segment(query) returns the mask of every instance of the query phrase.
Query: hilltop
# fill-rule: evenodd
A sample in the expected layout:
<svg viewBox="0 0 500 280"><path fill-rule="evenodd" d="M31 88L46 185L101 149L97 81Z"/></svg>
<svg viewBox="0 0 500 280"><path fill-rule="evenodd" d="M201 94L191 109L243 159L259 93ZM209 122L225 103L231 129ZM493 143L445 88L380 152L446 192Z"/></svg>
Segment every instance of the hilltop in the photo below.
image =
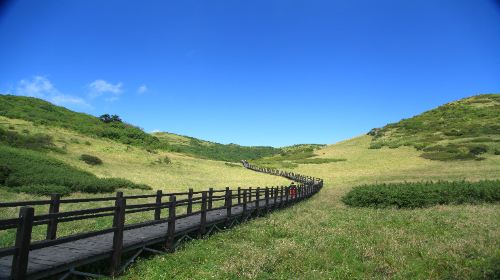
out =
<svg viewBox="0 0 500 280"><path fill-rule="evenodd" d="M466 98L446 104L408 119L387 125L382 128L373 129L369 133L373 138L370 148L377 149L386 146L392 148L404 146L411 146L422 152L421 156L428 159L437 160L463 160L474 159L479 160L484 159L481 154L500 154L500 94L484 94Z"/></svg>

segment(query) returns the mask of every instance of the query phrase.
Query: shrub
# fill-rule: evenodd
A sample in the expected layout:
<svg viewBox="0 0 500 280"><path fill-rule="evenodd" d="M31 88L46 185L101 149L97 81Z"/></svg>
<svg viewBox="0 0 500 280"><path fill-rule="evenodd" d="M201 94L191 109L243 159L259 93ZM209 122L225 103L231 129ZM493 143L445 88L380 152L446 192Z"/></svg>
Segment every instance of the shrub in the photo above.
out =
<svg viewBox="0 0 500 280"><path fill-rule="evenodd" d="M85 141L84 144L88 146L91 146L92 145L91 142L87 141Z"/></svg>
<svg viewBox="0 0 500 280"><path fill-rule="evenodd" d="M101 159L95 156L90 155L86 154L82 154L79 159L90 165L101 165L103 163Z"/></svg>
<svg viewBox="0 0 500 280"><path fill-rule="evenodd" d="M479 155L487 152L488 150L487 146L481 145L476 145L469 148L469 152L474 155Z"/></svg>
<svg viewBox="0 0 500 280"><path fill-rule="evenodd" d="M165 156L162 161L164 164L168 164L167 165L172 163L171 159L167 156Z"/></svg>
<svg viewBox="0 0 500 280"><path fill-rule="evenodd" d="M111 192L119 188L151 189L147 186L142 184L136 184L124 179L114 178L98 178L93 174L73 167L59 160L49 157L45 154L39 152L2 146L0 144L0 166L5 166L10 170L9 174L6 178L4 183L8 188L12 189L23 186L38 185L50 185L63 186L74 192L78 191L83 192L94 193Z"/></svg>
<svg viewBox="0 0 500 280"><path fill-rule="evenodd" d="M57 147L54 145L52 136L41 134L28 135L30 134L21 134L15 131L10 131L0 128L0 143L2 143L14 147L30 149L35 150L57 150Z"/></svg>
<svg viewBox="0 0 500 280"><path fill-rule="evenodd" d="M369 149L380 149L385 145L381 142L372 142L369 147Z"/></svg>
<svg viewBox="0 0 500 280"><path fill-rule="evenodd" d="M500 155L500 149L495 149L494 154L496 155Z"/></svg>
<svg viewBox="0 0 500 280"><path fill-rule="evenodd" d="M6 181L11 172L11 171L7 166L1 165L0 166L0 184L4 185Z"/></svg>
<svg viewBox="0 0 500 280"><path fill-rule="evenodd" d="M500 202L500 181L487 181L469 182L464 181L456 182L444 182L446 181L434 182L402 183L366 185L355 187L341 199L347 205L358 207L366 207L385 208L389 207L404 208L412 208L427 207L442 204L457 204L470 203L474 204L481 203L493 203Z"/></svg>
<svg viewBox="0 0 500 280"><path fill-rule="evenodd" d="M26 186L16 187L11 189L11 190L16 192L20 192L37 195L49 195L54 194L67 195L71 193L71 189L68 188L68 187L56 185L28 185Z"/></svg>

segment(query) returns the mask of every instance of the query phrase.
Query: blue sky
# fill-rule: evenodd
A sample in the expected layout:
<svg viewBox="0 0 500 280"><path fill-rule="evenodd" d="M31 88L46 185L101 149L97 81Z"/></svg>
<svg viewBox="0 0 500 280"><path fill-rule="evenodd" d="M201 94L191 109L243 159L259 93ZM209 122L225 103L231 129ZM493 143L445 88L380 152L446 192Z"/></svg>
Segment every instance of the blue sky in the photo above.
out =
<svg viewBox="0 0 500 280"><path fill-rule="evenodd" d="M447 102L479 93L500 92L500 6L498 1L486 0L370 1L290 1L96 1L25 1L5 1L0 11L0 92L40 97L75 110L97 115L105 113L119 114L123 119L148 131L162 130L224 143L280 146L301 143L331 143L365 133L370 129L414 115Z"/></svg>

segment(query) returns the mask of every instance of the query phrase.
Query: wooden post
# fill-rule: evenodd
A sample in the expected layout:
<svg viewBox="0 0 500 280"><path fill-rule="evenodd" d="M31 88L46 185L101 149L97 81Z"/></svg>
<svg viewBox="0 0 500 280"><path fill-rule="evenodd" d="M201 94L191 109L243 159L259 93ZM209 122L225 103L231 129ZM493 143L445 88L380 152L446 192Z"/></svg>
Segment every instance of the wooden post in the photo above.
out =
<svg viewBox="0 0 500 280"><path fill-rule="evenodd" d="M115 202L115 209L113 223L114 230L113 239L113 249L111 261L111 275L115 276L120 273L120 269L123 247L123 236L125 220L125 215L126 201L123 197L123 192L117 192L117 196Z"/></svg>
<svg viewBox="0 0 500 280"><path fill-rule="evenodd" d="M47 227L46 239L51 240L56 239L57 235L58 218L57 217L53 217L49 219L49 221ZM51 201L49 209L49 214L54 214L59 213L60 203L60 194L52 194L51 197Z"/></svg>
<svg viewBox="0 0 500 280"><path fill-rule="evenodd" d="M21 207L19 214L19 223L17 229L15 243L16 250L13 256L12 262L11 273L11 279L16 280L26 279L28 264L29 253L33 223L34 213L34 208L30 207Z"/></svg>
<svg viewBox="0 0 500 280"><path fill-rule="evenodd" d="M191 214L192 212L193 195L193 189L191 188L189 188L188 197L187 214Z"/></svg>
<svg viewBox="0 0 500 280"><path fill-rule="evenodd" d="M280 198L280 206L283 207L284 205L284 198L285 200L284 192L284 188L282 185L280 188L281 195Z"/></svg>
<svg viewBox="0 0 500 280"><path fill-rule="evenodd" d="M256 215L259 216L260 214L260 188L259 186L256 190L256 197L255 201Z"/></svg>
<svg viewBox="0 0 500 280"><path fill-rule="evenodd" d="M167 231L166 245L166 249L170 252L174 252L175 250L175 233L176 211L176 197L175 195L171 195L169 201L169 217Z"/></svg>
<svg viewBox="0 0 500 280"><path fill-rule="evenodd" d="M273 208L275 209L277 208L277 204L278 192L278 187L274 188L273 189L274 196L273 199L274 197L274 201Z"/></svg>
<svg viewBox="0 0 500 280"><path fill-rule="evenodd" d="M252 191L252 187L249 187L249 200L247 201L251 202L252 200L252 195L253 197Z"/></svg>
<svg viewBox="0 0 500 280"><path fill-rule="evenodd" d="M228 226L231 218L232 210L232 189L231 191L228 187L226 190L226 212L227 210L226 218L227 224Z"/></svg>
<svg viewBox="0 0 500 280"><path fill-rule="evenodd" d="M269 189L267 186L265 189L265 206L266 212L269 212Z"/></svg>
<svg viewBox="0 0 500 280"><path fill-rule="evenodd" d="M285 193L286 197L285 200L285 204L288 205L289 203L290 189L291 188L287 186L286 188L285 186Z"/></svg>
<svg viewBox="0 0 500 280"><path fill-rule="evenodd" d="M241 187L238 187L237 192L237 203L240 204L241 204Z"/></svg>
<svg viewBox="0 0 500 280"><path fill-rule="evenodd" d="M162 196L162 192L161 190L157 190L156 197L156 203L154 215L154 219L156 220L160 220L161 218L161 210Z"/></svg>
<svg viewBox="0 0 500 280"><path fill-rule="evenodd" d="M243 219L246 215L247 209L247 189L244 189L243 192L243 215L242 213Z"/></svg>
<svg viewBox="0 0 500 280"><path fill-rule="evenodd" d="M205 234L206 230L206 226L207 208L207 192L203 190L202 195L201 207L200 220L200 227L198 236L202 238Z"/></svg>
<svg viewBox="0 0 500 280"><path fill-rule="evenodd" d="M213 188L209 188L208 199L208 209L211 210L213 206Z"/></svg>

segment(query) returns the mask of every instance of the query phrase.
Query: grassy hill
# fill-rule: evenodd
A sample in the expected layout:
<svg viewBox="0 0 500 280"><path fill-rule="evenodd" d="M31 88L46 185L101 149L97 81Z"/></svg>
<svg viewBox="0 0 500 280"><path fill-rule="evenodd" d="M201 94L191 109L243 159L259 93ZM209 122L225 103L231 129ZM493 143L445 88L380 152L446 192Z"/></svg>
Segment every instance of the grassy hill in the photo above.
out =
<svg viewBox="0 0 500 280"><path fill-rule="evenodd" d="M223 144L201 140L193 137L183 136L165 132L152 133L156 137L163 143L166 143L168 150L175 152L182 153L201 158L218 160L236 162L244 159L251 160L273 155L278 154L283 150L278 148L261 146L252 147L246 146L242 146L235 144Z"/></svg>
<svg viewBox="0 0 500 280"><path fill-rule="evenodd" d="M300 173L325 179L325 188L312 199L283 211L279 211L203 240L191 241L174 254L143 258L123 274L122 279L160 279L167 278L190 279L351 279L498 279L500 258L500 204L481 204L443 205L407 210L392 208L381 209L350 207L342 203L342 197L354 187L363 184L449 180L463 180L472 181L500 179L500 157L490 150L497 142L471 142L467 140L480 138L497 139L495 134L481 132L473 137L458 136L429 143L428 147L448 143L480 143L488 146L488 152L477 155L483 160L432 160L421 156L424 151L411 144L388 146L391 139L406 140L412 136L409 132L398 138L392 138L388 130L380 137L365 135L327 146L303 145L283 149L277 154L252 161L288 169ZM145 148L126 144L65 128L25 120L0 117L0 128L20 134L39 135L50 135L52 144L40 151L34 151L101 178L117 177L169 192L188 188L203 189L207 187L286 185L288 180L246 170L239 166L165 150ZM111 220L88 221L60 225L63 234L75 233L84 229L100 229ZM38 196L12 192L0 186L0 197L7 201L32 199ZM155 135L159 140L189 146L190 138L170 134ZM89 165L79 159L82 153L102 158L103 165ZM483 127L495 127L497 116L493 113L487 117L482 116ZM0 244L12 244L14 232L3 232L0 236ZM43 238L45 228L37 227L33 239ZM1 212L2 217L16 217L16 209ZM434 133L446 138L443 128L447 125L439 125ZM416 132L426 137L413 139L415 144L434 132ZM496 102L482 101L484 106L496 108ZM462 105L447 110L446 116L453 115L453 109L462 110ZM387 143L373 150L373 144L383 140ZM126 189L128 194L152 191ZM480 102L473 102L472 107L481 107ZM31 143L20 138L16 143ZM90 196L76 193L70 197ZM48 209L36 208L38 214ZM210 145L201 141L200 145Z"/></svg>
<svg viewBox="0 0 500 280"><path fill-rule="evenodd" d="M150 150L160 150L187 154L199 158L236 162L243 159L252 160L281 153L282 149L270 147L249 147L232 144L227 145L205 141L190 137L182 136L164 132L151 134L145 132L136 126L119 121L104 122L99 118L87 114L74 112L63 107L54 105L46 101L31 97L7 95L0 95L0 115L12 119L20 119L32 122L36 125L53 126L68 129L93 138L107 138L125 144Z"/></svg>
<svg viewBox="0 0 500 280"><path fill-rule="evenodd" d="M375 149L385 146L392 148L403 146L412 146L422 151L421 157L436 160L468 160L473 159L480 160L484 158L481 154L500 154L500 94L483 94L449 103L411 118L403 120L369 132L374 137L370 147Z"/></svg>

